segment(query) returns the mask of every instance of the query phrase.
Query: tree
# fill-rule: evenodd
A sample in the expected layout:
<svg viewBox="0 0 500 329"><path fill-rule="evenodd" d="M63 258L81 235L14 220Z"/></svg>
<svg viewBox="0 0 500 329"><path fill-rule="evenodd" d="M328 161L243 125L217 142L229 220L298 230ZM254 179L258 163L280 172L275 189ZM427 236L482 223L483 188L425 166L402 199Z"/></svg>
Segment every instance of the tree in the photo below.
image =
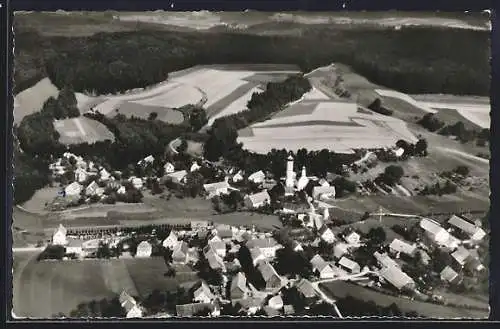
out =
<svg viewBox="0 0 500 329"><path fill-rule="evenodd" d="M368 233L367 235L368 243L372 245L377 246L382 245L382 244L386 239L386 235L385 230L381 227L377 227L375 228L371 228Z"/></svg>
<svg viewBox="0 0 500 329"><path fill-rule="evenodd" d="M189 121L192 131L197 131L207 124L208 120L207 117L206 112L203 108L195 107L194 107L191 112L189 116Z"/></svg>
<svg viewBox="0 0 500 329"><path fill-rule="evenodd" d="M156 112L151 112L148 117L148 120L156 120L158 116L158 113Z"/></svg>
<svg viewBox="0 0 500 329"><path fill-rule="evenodd" d="M104 243L100 242L98 248L96 252L96 257L99 258L103 258L108 259L111 257L112 253L109 247L109 245Z"/></svg>
<svg viewBox="0 0 500 329"><path fill-rule="evenodd" d="M425 138L420 138L415 145L415 154L418 156L427 156L428 152L427 151L428 144Z"/></svg>
<svg viewBox="0 0 500 329"><path fill-rule="evenodd" d="M391 166L386 167L382 176L383 181L388 185L392 186L400 181L404 174L404 171L402 167L394 165L389 165Z"/></svg>
<svg viewBox="0 0 500 329"><path fill-rule="evenodd" d="M464 177L466 177L468 176L470 172L469 167L468 167L464 165L458 165L454 170L455 173Z"/></svg>
<svg viewBox="0 0 500 329"><path fill-rule="evenodd" d="M183 138L182 137L181 142L178 148L177 147L177 151L180 153L184 153L187 150L188 146L187 142L185 138Z"/></svg>

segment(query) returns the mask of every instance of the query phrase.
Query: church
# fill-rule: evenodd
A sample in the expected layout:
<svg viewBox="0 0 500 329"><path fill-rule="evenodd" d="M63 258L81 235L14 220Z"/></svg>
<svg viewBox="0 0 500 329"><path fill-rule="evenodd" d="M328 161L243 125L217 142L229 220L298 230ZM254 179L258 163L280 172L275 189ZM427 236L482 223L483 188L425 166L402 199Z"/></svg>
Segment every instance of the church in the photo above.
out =
<svg viewBox="0 0 500 329"><path fill-rule="evenodd" d="M306 187L309 182L309 178L307 177L306 170L305 166L302 167L301 174L298 180L296 178L296 174L294 171L294 159L291 153L287 159L286 171L285 184L285 195L293 195L295 191L301 191Z"/></svg>

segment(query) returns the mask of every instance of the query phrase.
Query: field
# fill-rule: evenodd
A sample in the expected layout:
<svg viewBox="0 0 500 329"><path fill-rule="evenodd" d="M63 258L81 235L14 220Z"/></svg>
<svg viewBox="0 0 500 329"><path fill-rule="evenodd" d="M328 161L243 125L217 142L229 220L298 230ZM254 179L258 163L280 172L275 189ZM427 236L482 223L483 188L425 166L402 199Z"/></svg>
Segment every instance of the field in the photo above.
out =
<svg viewBox="0 0 500 329"><path fill-rule="evenodd" d="M351 153L354 148L366 148L391 147L400 139L416 142L415 136L409 131L404 122L399 119L380 115L365 109L361 113L354 102L304 100L290 106L267 121L255 124L240 131L238 141L243 143L245 148L258 153L267 153L273 148L278 149L297 150L303 147L309 150L319 150L326 148L339 153Z"/></svg>
<svg viewBox="0 0 500 329"><path fill-rule="evenodd" d="M154 289L167 290L176 288L179 283L196 279L193 274L183 273L174 278L168 278L163 275L166 270L163 258L70 261L64 262L56 261L36 262L33 258L24 266L27 261L24 255L17 262L20 272L15 272L14 276L16 281L14 297L14 311L18 316L41 317L48 317L61 312L67 314L77 307L79 303L106 298L113 298L125 290L134 296L145 298Z"/></svg>
<svg viewBox="0 0 500 329"><path fill-rule="evenodd" d="M22 207L27 210L32 212L41 213L45 212L45 203L50 202L56 197L61 189L53 187L46 187L36 191L32 198L23 204L22 203Z"/></svg>
<svg viewBox="0 0 500 329"><path fill-rule="evenodd" d="M322 289L327 291L328 294L336 298L342 298L350 295L364 301L372 301L381 306L388 306L394 303L404 312L408 312L413 311L425 317L431 318L448 319L468 318L483 319L488 317L488 311L471 310L463 308L455 308L455 307L439 305L406 299L388 295L359 286L354 284L341 281L336 281L327 283L321 284Z"/></svg>
<svg viewBox="0 0 500 329"><path fill-rule="evenodd" d="M41 110L44 103L49 97L53 97L57 98L59 91L56 86L54 86L48 78L44 78L37 83L33 86L21 92L14 97L14 124L19 124L25 116L35 113Z"/></svg>
<svg viewBox="0 0 500 329"><path fill-rule="evenodd" d="M78 117L80 118L75 118L60 120L55 120L54 125L55 129L59 132L60 136L59 142L66 145L83 143L85 142L91 144L98 141L109 140L114 140L114 135L103 124L91 119L84 117Z"/></svg>

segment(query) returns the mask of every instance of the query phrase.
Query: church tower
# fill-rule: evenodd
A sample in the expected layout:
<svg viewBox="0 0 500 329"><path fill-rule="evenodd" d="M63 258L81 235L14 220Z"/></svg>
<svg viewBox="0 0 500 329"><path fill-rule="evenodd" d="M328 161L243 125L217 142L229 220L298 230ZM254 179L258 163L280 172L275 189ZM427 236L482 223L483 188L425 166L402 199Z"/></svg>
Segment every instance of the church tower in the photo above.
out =
<svg viewBox="0 0 500 329"><path fill-rule="evenodd" d="M294 160L292 155L290 152L288 159L287 158L286 174L286 178L285 185L290 188L294 186L294 174L293 170L294 164Z"/></svg>

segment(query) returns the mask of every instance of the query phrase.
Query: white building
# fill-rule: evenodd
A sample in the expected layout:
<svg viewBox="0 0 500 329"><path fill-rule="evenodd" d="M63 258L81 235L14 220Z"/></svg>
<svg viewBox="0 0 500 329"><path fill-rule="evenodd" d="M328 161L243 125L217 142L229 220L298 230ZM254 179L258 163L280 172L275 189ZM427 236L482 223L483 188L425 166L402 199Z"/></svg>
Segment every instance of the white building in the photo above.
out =
<svg viewBox="0 0 500 329"><path fill-rule="evenodd" d="M138 258L146 258L151 256L152 251L152 247L150 243L146 241L142 241L137 247L137 249L135 257Z"/></svg>
<svg viewBox="0 0 500 329"><path fill-rule="evenodd" d="M75 254L79 256L83 254L83 241L78 239L69 239L67 244L65 246L65 252L68 254Z"/></svg>
<svg viewBox="0 0 500 329"><path fill-rule="evenodd" d="M340 258L349 252L349 245L341 242L336 244L335 244L333 249L334 255L334 257L338 259Z"/></svg>
<svg viewBox="0 0 500 329"><path fill-rule="evenodd" d="M356 232L352 232L346 236L344 238L347 243L351 245L359 245L360 243L361 236Z"/></svg>
<svg viewBox="0 0 500 329"><path fill-rule="evenodd" d="M295 184L295 173L293 169L294 165L294 160L292 155L290 154L287 160L286 171L285 186L288 188L293 188Z"/></svg>
<svg viewBox="0 0 500 329"><path fill-rule="evenodd" d="M143 316L143 312L142 310L133 297L130 296L127 292L123 291L120 295L119 300L121 307L125 310L127 319L128 318L139 318Z"/></svg>
<svg viewBox="0 0 500 329"><path fill-rule="evenodd" d="M85 190L85 195L87 196L91 196L96 194L98 188L99 188L98 184L94 181L88 185Z"/></svg>
<svg viewBox="0 0 500 329"><path fill-rule="evenodd" d="M436 222L430 219L423 218L420 222L420 227L424 230L426 234L432 241L440 246L446 247L452 250L457 248L460 242L460 240L454 237Z"/></svg>
<svg viewBox="0 0 500 329"><path fill-rule="evenodd" d="M65 187L64 191L67 196L79 196L81 193L83 189L83 186L77 182L74 182Z"/></svg>
<svg viewBox="0 0 500 329"><path fill-rule="evenodd" d="M360 271L361 269L359 264L345 257L342 257L339 261L339 263L338 263L341 268L347 271L352 274L356 274L361 272Z"/></svg>
<svg viewBox="0 0 500 329"><path fill-rule="evenodd" d="M227 194L230 187L229 183L226 181L221 181L223 182L219 182L208 184L204 184L203 187L205 191L208 195L208 198L212 198L212 197L221 195L222 194Z"/></svg>
<svg viewBox="0 0 500 329"><path fill-rule="evenodd" d="M411 290L415 289L415 284L414 280L405 273L398 267L390 266L392 267L383 267L379 272L382 278L397 289L402 290L404 289Z"/></svg>
<svg viewBox="0 0 500 329"><path fill-rule="evenodd" d="M335 273L331 266L319 255L315 255L311 260L310 262L312 266L314 272L318 274L321 279L327 279L335 277Z"/></svg>
<svg viewBox="0 0 500 329"><path fill-rule="evenodd" d="M239 182L243 180L244 179L243 174L243 173L241 170L239 171L232 177L232 181L236 183L237 182Z"/></svg>
<svg viewBox="0 0 500 329"><path fill-rule="evenodd" d="M265 258L270 259L274 258L276 254L276 251L282 247L277 243L275 239L271 238L261 238L259 239L253 239L247 242L246 245L250 250L257 248L262 252Z"/></svg>
<svg viewBox="0 0 500 329"><path fill-rule="evenodd" d="M248 178L249 181L255 183L255 184L259 184L263 183L266 177L265 173L264 172L260 170L251 174Z"/></svg>
<svg viewBox="0 0 500 329"><path fill-rule="evenodd" d="M164 167L165 174L170 174L175 172L175 168L173 164L169 162L168 162L164 165L163 169Z"/></svg>
<svg viewBox="0 0 500 329"><path fill-rule="evenodd" d="M100 178L102 181L106 181L110 179L111 175L105 168L102 168L99 173L100 177Z"/></svg>
<svg viewBox="0 0 500 329"><path fill-rule="evenodd" d="M397 238L393 240L389 246L390 252L395 255L398 259L401 253L411 257L414 257L417 251L417 246L414 244L410 244Z"/></svg>
<svg viewBox="0 0 500 329"><path fill-rule="evenodd" d="M460 230L461 231L468 235L472 240L476 241L480 241L486 236L486 232L481 228L472 223L471 223L464 219L458 216L454 215L449 219L448 223L453 227Z"/></svg>
<svg viewBox="0 0 500 329"><path fill-rule="evenodd" d="M336 195L336 191L334 186L316 186L313 188L312 197L315 199L322 199L326 200L330 199L334 199Z"/></svg>
<svg viewBox="0 0 500 329"><path fill-rule="evenodd" d="M326 242L331 244L335 242L335 236L331 229L330 229L325 225L321 228L320 228L318 232L321 239Z"/></svg>
<svg viewBox="0 0 500 329"><path fill-rule="evenodd" d="M277 295L269 299L268 304L272 309L278 310L283 308L284 304L283 300L280 295Z"/></svg>
<svg viewBox="0 0 500 329"><path fill-rule="evenodd" d="M251 208L259 208L267 204L270 204L271 200L270 196L266 190L253 194L245 196L244 201L246 207Z"/></svg>
<svg viewBox="0 0 500 329"><path fill-rule="evenodd" d="M190 172L193 172L198 170L202 167L196 162L193 162L190 168Z"/></svg>
<svg viewBox="0 0 500 329"><path fill-rule="evenodd" d="M172 182L178 184L184 183L187 175L187 171L185 170L180 170L182 171L177 171L166 175L167 178L171 179Z"/></svg>
<svg viewBox="0 0 500 329"><path fill-rule="evenodd" d="M75 175L75 181L81 183L85 182L88 178L88 174L85 170L81 168L77 168L74 173Z"/></svg>
<svg viewBox="0 0 500 329"><path fill-rule="evenodd" d="M173 230L172 230L167 238L166 237L162 243L163 247L169 249L173 250L178 243L179 241L177 236Z"/></svg>
<svg viewBox="0 0 500 329"><path fill-rule="evenodd" d="M213 294L208 286L205 282L202 282L199 288L194 291L193 295L193 299L195 302L204 303L210 303L215 299L215 295Z"/></svg>
<svg viewBox="0 0 500 329"><path fill-rule="evenodd" d="M304 189L307 185L309 183L309 179L306 174L306 169L304 165L302 168L301 176L298 181L297 184L297 190L300 191Z"/></svg>
<svg viewBox="0 0 500 329"><path fill-rule="evenodd" d="M129 178L129 182L133 185L134 188L138 190L142 189L143 185L143 180L141 178L135 177L134 176Z"/></svg>

